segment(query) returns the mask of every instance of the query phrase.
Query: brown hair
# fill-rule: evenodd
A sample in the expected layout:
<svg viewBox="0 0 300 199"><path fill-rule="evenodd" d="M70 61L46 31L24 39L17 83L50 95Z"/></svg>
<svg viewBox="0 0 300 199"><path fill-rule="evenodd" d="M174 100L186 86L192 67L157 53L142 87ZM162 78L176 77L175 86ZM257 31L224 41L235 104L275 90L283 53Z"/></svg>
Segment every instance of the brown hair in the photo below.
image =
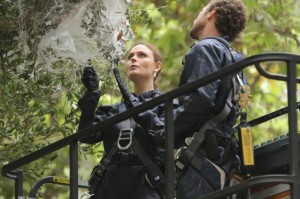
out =
<svg viewBox="0 0 300 199"><path fill-rule="evenodd" d="M224 35L229 36L229 40L231 41L237 37L238 35L245 27L247 19L246 15L246 7L242 1L243 0L211 0L210 4L209 5L209 11L216 10L216 18L215 25L218 31Z"/></svg>
<svg viewBox="0 0 300 199"><path fill-rule="evenodd" d="M143 42L138 42L134 44L133 44L129 50L129 51L135 46L139 45L143 45L150 49L152 51L155 63L156 62L161 62L161 63L163 62L161 54L158 49L151 44ZM158 72L157 70L156 77L154 79L153 86L154 84L154 89L158 89L159 87L157 83L156 84L156 80L161 70L159 70Z"/></svg>

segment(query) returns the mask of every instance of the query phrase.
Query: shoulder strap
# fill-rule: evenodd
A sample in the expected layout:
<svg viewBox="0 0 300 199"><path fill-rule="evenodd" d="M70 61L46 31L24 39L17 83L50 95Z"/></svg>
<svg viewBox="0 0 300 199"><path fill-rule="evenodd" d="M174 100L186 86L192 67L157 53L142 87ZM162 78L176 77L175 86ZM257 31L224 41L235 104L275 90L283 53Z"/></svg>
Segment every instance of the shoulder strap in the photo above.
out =
<svg viewBox="0 0 300 199"><path fill-rule="evenodd" d="M221 80L220 85L217 92L217 96L216 98L215 105L212 109L211 111L213 114L217 114L223 110L225 101L229 97L230 87L232 79L232 75L221 78ZM234 63L236 60L233 54L233 52L235 52L228 42L224 39L219 37L210 37L208 38L214 39L218 41L223 44L230 54L231 58L231 62ZM222 67L225 67L226 60L225 59Z"/></svg>

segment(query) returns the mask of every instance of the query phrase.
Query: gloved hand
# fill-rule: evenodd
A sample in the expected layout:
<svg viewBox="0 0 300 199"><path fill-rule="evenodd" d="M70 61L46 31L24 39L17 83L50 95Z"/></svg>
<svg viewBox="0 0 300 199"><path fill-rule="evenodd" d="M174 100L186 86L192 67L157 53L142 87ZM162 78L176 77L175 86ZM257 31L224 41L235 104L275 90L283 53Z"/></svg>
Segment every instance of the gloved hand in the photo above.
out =
<svg viewBox="0 0 300 199"><path fill-rule="evenodd" d="M85 87L86 87L87 91L91 92L95 91L99 89L99 82L98 77L96 72L93 68L92 66L87 66L83 69L83 73L81 79L81 80Z"/></svg>
<svg viewBox="0 0 300 199"><path fill-rule="evenodd" d="M118 85L121 93L122 95L127 109L134 107L140 104L140 102L129 90L127 86L123 80L119 73L119 70L117 68L113 68L113 72L114 74Z"/></svg>

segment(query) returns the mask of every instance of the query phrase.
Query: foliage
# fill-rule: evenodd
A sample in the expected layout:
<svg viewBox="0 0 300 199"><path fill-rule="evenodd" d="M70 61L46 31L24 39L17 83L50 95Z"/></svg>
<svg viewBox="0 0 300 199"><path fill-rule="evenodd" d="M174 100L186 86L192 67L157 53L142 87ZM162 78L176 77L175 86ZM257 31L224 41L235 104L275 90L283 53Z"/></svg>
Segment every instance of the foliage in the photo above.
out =
<svg viewBox="0 0 300 199"><path fill-rule="evenodd" d="M0 167L21 157L44 147L76 132L79 116L79 112L77 106L77 102L80 96L84 91L80 81L81 72L82 66L76 64L71 60L59 60L50 66L46 66L41 64L36 64L37 54L37 47L41 37L49 30L49 26L44 23L52 17L57 20L57 24L61 20L60 16L68 12L75 1L16 1L14 2L8 1L1 2L0 11L0 64L1 68L0 73L0 93L1 97L0 102L0 109L1 113L0 124L0 150L1 154L0 161ZM68 159L61 155L54 153L23 168L24 174L25 182L30 182L26 184L24 195L29 191L29 184L33 184L39 176L56 175L63 175L60 164L55 168L56 163L59 162L63 165L68 165ZM106 66L100 65L92 60L99 75L102 91L107 94L102 97L102 103L110 103L119 100L115 91L116 86L111 75L105 75L109 72ZM0 197L12 198L13 190L12 181L0 176ZM80 149L82 153L82 158L88 155L86 153L100 155L99 144L94 147L83 145ZM90 161L92 166L99 157L95 156ZM61 150L62 154L66 154L67 150ZM51 26L58 26L54 22ZM8 182L9 186L4 186Z"/></svg>
<svg viewBox="0 0 300 199"><path fill-rule="evenodd" d="M0 123L0 167L21 157L69 135L76 133L79 115L77 104L78 99L84 91L80 82L81 66L77 65L70 60L62 60L55 63L49 68L36 64L37 52L37 47L41 37L50 29L45 23L50 14L57 17L57 25L60 20L61 13L67 13L72 4L78 2L78 0L39 1L13 1L5 0L0 3L0 96L0 110L1 114ZM207 1L188 0L184 1L168 0L157 0L145 1L132 1L129 11L132 28L135 34L136 40L143 40L155 44L161 51L164 57L164 68L159 78L159 84L162 90L169 91L177 87L179 80L181 68L181 60L193 42L188 35L190 27L199 10ZM249 21L244 32L233 44L236 49L244 53L245 57L266 52L286 52L299 54L300 34L300 16L299 10L300 2L293 0L245 0L248 10ZM273 111L286 105L286 93L285 84L281 82L268 80L259 75L253 67L246 70L253 96L249 113L249 119L253 119L259 116ZM59 154L52 154L23 168L26 180L31 179L30 183L41 176L54 175L69 175L60 165L68 165L67 150L63 149ZM287 126L286 117L269 122L253 129L254 133L255 144L287 132ZM102 97L102 103L111 103L119 100L118 93L115 89L116 85L107 68L94 62L101 81L101 89L106 95ZM83 179L87 178L91 169L101 154L101 146L97 145L92 147L81 144L81 158L90 166L80 171ZM0 197L12 198L13 182L0 176ZM286 67L279 63L267 63L263 66L273 73L285 74ZM47 197L56 197L59 188L50 188L50 192L43 189ZM53 8L52 12L48 12L49 8ZM30 187L27 183L26 191ZM133 42L127 42L129 46ZM300 71L298 66L298 75Z"/></svg>

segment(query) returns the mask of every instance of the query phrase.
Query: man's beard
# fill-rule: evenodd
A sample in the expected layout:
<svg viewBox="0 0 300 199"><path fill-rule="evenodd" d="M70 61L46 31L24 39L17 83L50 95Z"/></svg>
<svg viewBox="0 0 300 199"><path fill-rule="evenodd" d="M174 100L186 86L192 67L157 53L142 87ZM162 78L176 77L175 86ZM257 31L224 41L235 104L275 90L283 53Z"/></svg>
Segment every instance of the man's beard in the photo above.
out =
<svg viewBox="0 0 300 199"><path fill-rule="evenodd" d="M195 31L192 29L191 29L189 34L192 39L198 40L197 34L195 32L197 31Z"/></svg>
<svg viewBox="0 0 300 199"><path fill-rule="evenodd" d="M196 24L194 24L190 31L190 34L189 34L192 39L199 40L201 37L202 32L204 28L205 24L201 23L199 23L195 25Z"/></svg>

